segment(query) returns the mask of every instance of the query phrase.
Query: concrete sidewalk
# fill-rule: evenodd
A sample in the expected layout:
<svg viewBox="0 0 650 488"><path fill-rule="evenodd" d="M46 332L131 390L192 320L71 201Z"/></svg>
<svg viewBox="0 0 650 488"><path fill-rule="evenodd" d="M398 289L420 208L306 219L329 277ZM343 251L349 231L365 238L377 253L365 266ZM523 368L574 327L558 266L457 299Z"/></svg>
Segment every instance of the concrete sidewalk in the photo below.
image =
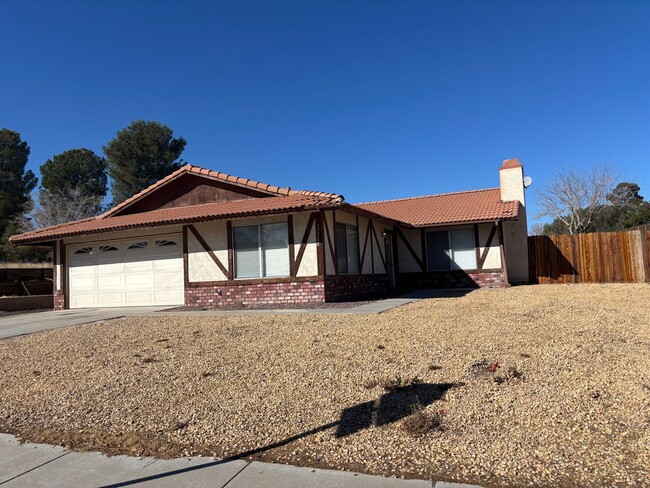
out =
<svg viewBox="0 0 650 488"><path fill-rule="evenodd" d="M305 487L344 488L470 488L470 485L422 480L405 480L330 470L305 468L240 460L217 460L209 458L184 458L168 460L122 456L108 457L96 452L82 453L70 451L62 447L38 444L19 444L15 437L7 434L0 434L0 486L4 488L33 487L68 487L73 486L96 487L121 487L132 486L165 487L195 487L264 488L269 487L300 488Z"/></svg>
<svg viewBox="0 0 650 488"><path fill-rule="evenodd" d="M397 297L374 301L356 307L348 308L296 309L259 309L175 311L170 311L170 306L142 307L99 308L91 308L29 313L0 317L0 339L24 335L47 330L113 319L125 317L142 316L208 316L253 315L341 314L378 314L415 301L428 298L441 298L462 296L471 290L421 290Z"/></svg>

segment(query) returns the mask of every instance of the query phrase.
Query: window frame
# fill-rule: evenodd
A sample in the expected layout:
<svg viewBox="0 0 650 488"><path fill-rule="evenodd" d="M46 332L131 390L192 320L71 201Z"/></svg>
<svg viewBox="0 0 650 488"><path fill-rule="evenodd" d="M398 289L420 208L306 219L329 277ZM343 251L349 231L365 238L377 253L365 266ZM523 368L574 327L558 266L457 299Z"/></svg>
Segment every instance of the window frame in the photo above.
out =
<svg viewBox="0 0 650 488"><path fill-rule="evenodd" d="M357 225L351 224L344 222L334 222L334 240L336 248L336 258L337 256L336 269L338 274L347 275L359 275L361 272L359 242L359 230ZM342 251L339 242L339 235L338 230L340 225L345 229L343 234L345 242L344 250L345 252L345 270L341 270L340 261ZM350 235L349 229L354 229L354 234L356 234L356 248L348 239L349 233ZM356 249L354 261L351 261L350 252L349 252L351 248ZM352 262L356 265L356 270L350 271L350 263Z"/></svg>
<svg viewBox="0 0 650 488"><path fill-rule="evenodd" d="M290 248L291 244L289 241L289 219L277 221L256 223L242 223L239 225L233 225L231 230L232 248L233 259L232 260L232 276L235 281L249 280L271 280L281 278L288 278L292 276L291 271ZM286 240L287 244L285 249L287 258L287 274L279 275L267 275L268 271L264 254L264 248L262 240L262 227L269 225L284 225L286 232ZM237 229L248 228L253 228L257 228L257 246L258 274L255 276L240 277L236 275L238 270L237 261L237 251L235 233Z"/></svg>
<svg viewBox="0 0 650 488"><path fill-rule="evenodd" d="M427 271L432 273L454 271L478 271L478 264L476 254L477 231L474 226L461 226L452 228L427 228L425 231L425 252ZM473 251L473 267L463 268L456 264L454 257L454 252L467 251L470 249L454 249L453 244L452 233L465 231L471 231L473 238L472 253ZM439 268L431 269L431 261L429 254L429 240L431 234L437 232L445 232L447 236L447 248L446 253L449 259L449 268Z"/></svg>

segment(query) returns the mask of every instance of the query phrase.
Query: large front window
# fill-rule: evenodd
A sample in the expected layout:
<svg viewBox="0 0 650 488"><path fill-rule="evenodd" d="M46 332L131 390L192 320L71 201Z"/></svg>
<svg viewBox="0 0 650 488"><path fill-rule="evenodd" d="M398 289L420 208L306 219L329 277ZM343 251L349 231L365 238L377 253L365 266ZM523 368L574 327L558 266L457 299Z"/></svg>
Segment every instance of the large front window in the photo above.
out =
<svg viewBox="0 0 650 488"><path fill-rule="evenodd" d="M235 267L235 278L285 277L290 275L287 222L238 227L233 228L233 236Z"/></svg>
<svg viewBox="0 0 650 488"><path fill-rule="evenodd" d="M470 270L477 268L474 230L470 228L445 231L430 231L426 233L427 259L427 267L429 271L438 271L456 269Z"/></svg>
<svg viewBox="0 0 650 488"><path fill-rule="evenodd" d="M337 259L338 273L345 274L359 274L359 249L358 230L356 226L342 223L336 223L336 239Z"/></svg>

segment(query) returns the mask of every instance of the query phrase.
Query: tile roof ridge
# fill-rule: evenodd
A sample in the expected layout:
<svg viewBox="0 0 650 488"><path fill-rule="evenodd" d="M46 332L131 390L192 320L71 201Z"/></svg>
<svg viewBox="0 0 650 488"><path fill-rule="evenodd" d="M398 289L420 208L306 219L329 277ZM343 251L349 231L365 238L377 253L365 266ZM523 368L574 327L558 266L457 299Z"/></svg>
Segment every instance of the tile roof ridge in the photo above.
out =
<svg viewBox="0 0 650 488"><path fill-rule="evenodd" d="M86 218L77 220L53 225L39 228L28 231L17 235L37 235L57 229L64 228L71 225L85 222L98 219L96 216ZM11 241L14 236L10 236L9 241Z"/></svg>
<svg viewBox="0 0 650 488"><path fill-rule="evenodd" d="M481 189L460 191L437 194L424 195L418 196L384 200L364 202L352 204L355 205L366 205L384 203L396 202L414 200L427 198L447 196L452 195L467 194L472 193L492 191L499 190L499 187L489 188Z"/></svg>

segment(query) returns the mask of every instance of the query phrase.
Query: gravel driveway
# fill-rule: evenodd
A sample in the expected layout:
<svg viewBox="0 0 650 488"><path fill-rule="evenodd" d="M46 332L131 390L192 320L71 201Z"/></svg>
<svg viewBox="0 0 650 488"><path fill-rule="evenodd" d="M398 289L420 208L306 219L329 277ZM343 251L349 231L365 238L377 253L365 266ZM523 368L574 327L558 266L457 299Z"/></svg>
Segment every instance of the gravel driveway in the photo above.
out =
<svg viewBox="0 0 650 488"><path fill-rule="evenodd" d="M347 469L385 475L456 480L489 486L649 486L650 462L650 285L540 285L499 290L479 290L462 297L424 300L376 316L338 315L125 318L0 341L0 431L14 433L24 439L116 453L167 457L186 454L244 457L294 464Z"/></svg>

